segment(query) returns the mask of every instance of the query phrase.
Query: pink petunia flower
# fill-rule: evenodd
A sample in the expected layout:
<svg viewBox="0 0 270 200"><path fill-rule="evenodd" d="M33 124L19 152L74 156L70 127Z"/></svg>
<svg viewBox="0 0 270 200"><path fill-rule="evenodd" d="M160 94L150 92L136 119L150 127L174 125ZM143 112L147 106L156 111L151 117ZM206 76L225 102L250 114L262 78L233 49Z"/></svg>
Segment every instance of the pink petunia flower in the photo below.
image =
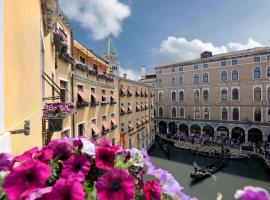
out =
<svg viewBox="0 0 270 200"><path fill-rule="evenodd" d="M44 148L36 152L34 156L35 159L40 160L40 161L46 163L47 165L52 158L53 154L53 153L52 149L47 148L49 147L44 147Z"/></svg>
<svg viewBox="0 0 270 200"><path fill-rule="evenodd" d="M69 178L71 177L76 179L81 182L84 181L84 180L88 173L91 167L90 161L89 161L88 157L80 154L74 156L72 156L67 160L64 163L61 176L64 178Z"/></svg>
<svg viewBox="0 0 270 200"><path fill-rule="evenodd" d="M19 166L13 169L10 173L5 179L3 185L3 189L7 196L9 200L15 200L20 199L26 197L33 191L39 188L40 188L44 187L45 183L49 177L51 172L50 167L47 165L37 160L29 160L24 162Z"/></svg>
<svg viewBox="0 0 270 200"><path fill-rule="evenodd" d="M0 172L3 171L8 171L12 169L13 164L11 160L12 160L11 155L6 153L0 153Z"/></svg>
<svg viewBox="0 0 270 200"><path fill-rule="evenodd" d="M47 194L48 196L48 192L49 194L52 190L52 187L47 187L39 189L38 189L29 194L27 198L24 200L37 200L35 199L43 200L47 200L48 198Z"/></svg>
<svg viewBox="0 0 270 200"><path fill-rule="evenodd" d="M242 200L270 200L270 196L268 192L264 189L259 187L246 186L243 190L237 190L234 197L237 199Z"/></svg>
<svg viewBox="0 0 270 200"><path fill-rule="evenodd" d="M161 200L161 191L160 186L158 180L154 180L152 181L148 181L144 184L143 189L144 194L145 198L145 200Z"/></svg>
<svg viewBox="0 0 270 200"><path fill-rule="evenodd" d="M72 153L71 150L72 146L63 140L53 140L55 141L51 141L48 145L49 148L52 149L53 153L53 157L59 160L65 161L66 160L70 157Z"/></svg>
<svg viewBox="0 0 270 200"><path fill-rule="evenodd" d="M40 150L36 147L35 147L31 149L18 156L14 157L13 160L14 164L16 162L21 162L26 161L32 159L34 154Z"/></svg>
<svg viewBox="0 0 270 200"><path fill-rule="evenodd" d="M77 180L75 179L68 179L60 178L55 184L52 189L51 193L48 194L48 196L47 200L84 200L85 193L84 192L82 184Z"/></svg>
<svg viewBox="0 0 270 200"><path fill-rule="evenodd" d="M99 147L100 148L96 148L96 159L95 157L96 166L101 169L107 170L111 170L114 166L114 162L117 152L115 149L111 148Z"/></svg>
<svg viewBox="0 0 270 200"><path fill-rule="evenodd" d="M127 170L123 170L119 169L116 168L108 172L103 175L97 180L96 185L98 199L103 200L130 200L134 198L134 184L132 175L129 174Z"/></svg>

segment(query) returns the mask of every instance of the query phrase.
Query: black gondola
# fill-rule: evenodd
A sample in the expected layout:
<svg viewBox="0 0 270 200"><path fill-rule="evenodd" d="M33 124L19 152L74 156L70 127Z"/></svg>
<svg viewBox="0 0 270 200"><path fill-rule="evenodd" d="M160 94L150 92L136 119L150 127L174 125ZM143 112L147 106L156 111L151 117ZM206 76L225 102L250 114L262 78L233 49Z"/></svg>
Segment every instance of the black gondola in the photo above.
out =
<svg viewBox="0 0 270 200"><path fill-rule="evenodd" d="M223 159L238 160L242 160L250 158L250 155L240 154L234 154L228 153L224 154L217 152L203 152L197 151L193 150L195 151L191 151L195 154L202 156L217 158Z"/></svg>
<svg viewBox="0 0 270 200"><path fill-rule="evenodd" d="M165 154L165 155L169 157L170 156L170 152L167 144L165 143L163 143L162 139L161 141L160 139L159 144L162 150Z"/></svg>
<svg viewBox="0 0 270 200"><path fill-rule="evenodd" d="M225 160L223 159L224 160L219 160L205 167L198 169L196 168L198 167L194 167L195 169L196 170L192 173L190 175L191 178L198 179L204 178L210 176L222 168L225 164Z"/></svg>

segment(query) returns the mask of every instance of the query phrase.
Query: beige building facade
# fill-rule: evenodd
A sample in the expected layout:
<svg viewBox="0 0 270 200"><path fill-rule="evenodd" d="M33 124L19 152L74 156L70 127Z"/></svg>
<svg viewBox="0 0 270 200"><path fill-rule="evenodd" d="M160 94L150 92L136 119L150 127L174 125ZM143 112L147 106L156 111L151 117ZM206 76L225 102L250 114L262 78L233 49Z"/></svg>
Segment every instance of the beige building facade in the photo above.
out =
<svg viewBox="0 0 270 200"><path fill-rule="evenodd" d="M184 62L158 66L155 68L157 77L156 94L157 127L159 132L171 132L169 133L183 132L190 134L197 132L213 135L216 134L227 134L230 138L239 139L243 142L259 142L270 141L270 58L270 48L264 47L259 47L241 51L237 51L218 55L212 55L212 53L207 51L202 53L200 58Z"/></svg>

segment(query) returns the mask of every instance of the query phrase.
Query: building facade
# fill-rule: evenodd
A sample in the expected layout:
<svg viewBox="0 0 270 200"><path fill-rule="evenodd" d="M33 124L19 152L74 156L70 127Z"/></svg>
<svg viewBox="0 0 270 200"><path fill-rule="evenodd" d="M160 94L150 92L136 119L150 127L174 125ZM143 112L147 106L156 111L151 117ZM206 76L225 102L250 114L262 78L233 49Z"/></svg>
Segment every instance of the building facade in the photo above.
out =
<svg viewBox="0 0 270 200"><path fill-rule="evenodd" d="M270 48L260 47L217 55L212 55L212 53L207 51L202 53L200 58L184 62L158 66L155 68L157 77L156 88L156 120L158 132L169 133L184 132L187 134L192 134L198 132L212 135L216 135L224 134L235 139L239 138L243 142L262 142L266 141L270 142L270 56Z"/></svg>

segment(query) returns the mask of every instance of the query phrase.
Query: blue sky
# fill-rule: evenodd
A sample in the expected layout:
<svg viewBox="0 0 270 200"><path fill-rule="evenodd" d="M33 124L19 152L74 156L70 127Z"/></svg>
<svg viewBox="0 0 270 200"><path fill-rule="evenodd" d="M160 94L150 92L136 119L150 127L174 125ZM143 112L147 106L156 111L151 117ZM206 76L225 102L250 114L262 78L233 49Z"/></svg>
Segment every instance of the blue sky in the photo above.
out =
<svg viewBox="0 0 270 200"><path fill-rule="evenodd" d="M112 34L114 43L118 52L121 65L122 71L128 71L129 76L138 76L139 66L146 65L148 72L152 72L156 65L190 59L198 57L201 51L206 50L211 50L214 54L254 47L255 46L270 46L270 22L269 18L270 0L158 0L61 0L60 4L63 11L69 19L74 29L75 38L80 42L102 55L105 49L108 34Z"/></svg>

